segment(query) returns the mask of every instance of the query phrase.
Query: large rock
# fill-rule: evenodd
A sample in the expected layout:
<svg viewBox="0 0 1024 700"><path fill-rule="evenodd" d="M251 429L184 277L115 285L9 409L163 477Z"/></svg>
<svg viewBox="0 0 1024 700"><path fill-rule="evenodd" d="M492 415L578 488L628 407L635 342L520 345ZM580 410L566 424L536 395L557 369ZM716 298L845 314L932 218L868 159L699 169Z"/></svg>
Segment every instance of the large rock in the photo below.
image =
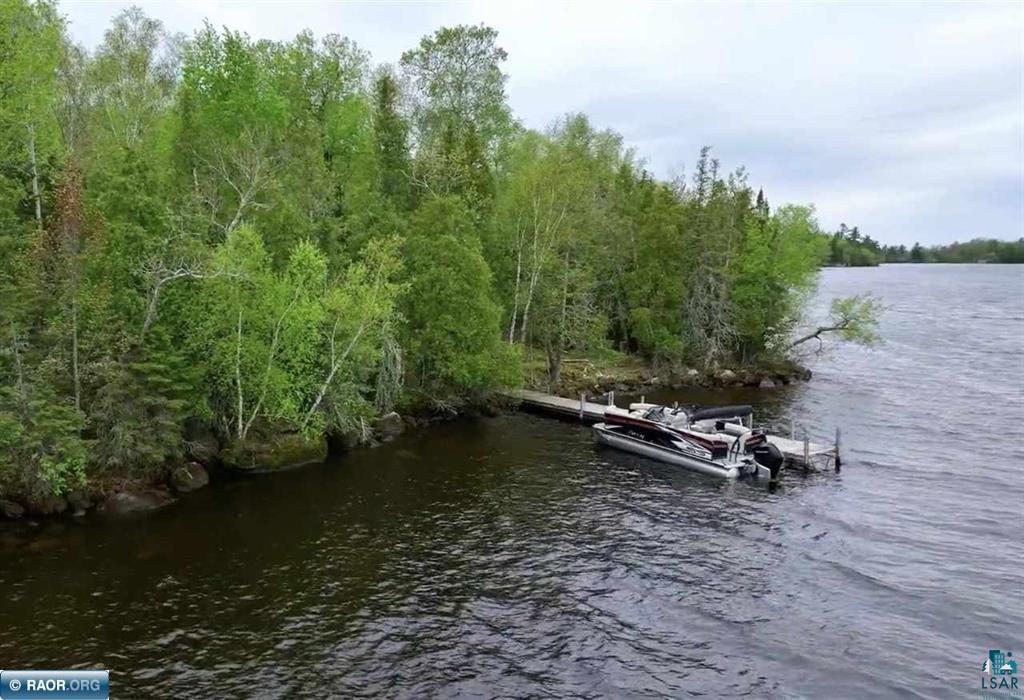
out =
<svg viewBox="0 0 1024 700"><path fill-rule="evenodd" d="M717 374L717 378L724 384L736 381L736 376L737 376L735 372L729 369L723 369Z"/></svg>
<svg viewBox="0 0 1024 700"><path fill-rule="evenodd" d="M25 508L16 502L5 500L0 500L0 516L11 519L16 519L21 517L25 512Z"/></svg>
<svg viewBox="0 0 1024 700"><path fill-rule="evenodd" d="M350 451L362 445L364 442L363 436L358 432L354 430L348 430L346 431L333 434L330 438L330 443L332 448L339 448L346 451Z"/></svg>
<svg viewBox="0 0 1024 700"><path fill-rule="evenodd" d="M145 489L136 491L128 491L111 494L103 501L99 507L104 513L117 516L148 512L173 503L175 499L168 492L158 489Z"/></svg>
<svg viewBox="0 0 1024 700"><path fill-rule="evenodd" d="M74 516L79 517L85 515L86 511L94 505L93 501L85 491L71 491L66 497L69 507Z"/></svg>
<svg viewBox="0 0 1024 700"><path fill-rule="evenodd" d="M761 389L772 389L776 388L776 384L774 380L768 377L765 377L759 382L758 387Z"/></svg>
<svg viewBox="0 0 1024 700"><path fill-rule="evenodd" d="M172 470L169 479L171 485L178 494L185 493L194 491L209 485L209 476L205 468L197 462L191 462L178 467Z"/></svg>
<svg viewBox="0 0 1024 700"><path fill-rule="evenodd" d="M219 441L211 428L207 425L194 420L186 422L185 442L188 459L204 465L210 465L216 463L220 449Z"/></svg>
<svg viewBox="0 0 1024 700"><path fill-rule="evenodd" d="M48 515L56 515L64 512L68 506L66 499L61 496L51 495L44 496L25 501L26 510L34 514L47 516Z"/></svg>
<svg viewBox="0 0 1024 700"><path fill-rule="evenodd" d="M383 439L392 439L401 434L404 430L404 423L402 417L397 413L392 411L380 417L376 424L376 429Z"/></svg>
<svg viewBox="0 0 1024 700"><path fill-rule="evenodd" d="M66 497L69 507L76 510L78 509L85 510L89 509L94 505L93 501L87 493L83 491L72 491L67 494Z"/></svg>
<svg viewBox="0 0 1024 700"><path fill-rule="evenodd" d="M481 402L479 408L481 415L490 418L494 418L501 414L502 408L500 398L496 396L491 396Z"/></svg>
<svg viewBox="0 0 1024 700"><path fill-rule="evenodd" d="M271 471L325 460L328 452L327 440L323 437L307 438L297 433L286 433L262 440L251 440L242 445L230 445L220 453L220 457L226 467L245 471Z"/></svg>

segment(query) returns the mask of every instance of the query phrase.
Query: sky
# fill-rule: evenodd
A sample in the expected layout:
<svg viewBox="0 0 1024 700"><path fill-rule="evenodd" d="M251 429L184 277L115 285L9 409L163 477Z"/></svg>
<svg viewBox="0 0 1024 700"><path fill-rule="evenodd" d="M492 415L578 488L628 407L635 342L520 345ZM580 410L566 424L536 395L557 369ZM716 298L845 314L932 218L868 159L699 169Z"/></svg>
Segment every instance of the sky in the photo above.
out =
<svg viewBox="0 0 1024 700"><path fill-rule="evenodd" d="M832 231L843 222L884 243L935 244L980 237L1014 239L1024 236L1024 2L754 2L475 2L174 2L62 1L73 39L92 49L100 43L111 18L133 3L174 32L192 33L205 20L262 38L287 41L304 28L349 36L381 63L397 63L401 53L440 26L483 22L499 30L499 44L507 50L508 96L514 113L529 128L543 129L568 112L584 112L595 126L617 130L658 177L689 175L701 146L709 144L727 171L745 165L752 187L763 188L771 204L814 203L822 227Z"/></svg>

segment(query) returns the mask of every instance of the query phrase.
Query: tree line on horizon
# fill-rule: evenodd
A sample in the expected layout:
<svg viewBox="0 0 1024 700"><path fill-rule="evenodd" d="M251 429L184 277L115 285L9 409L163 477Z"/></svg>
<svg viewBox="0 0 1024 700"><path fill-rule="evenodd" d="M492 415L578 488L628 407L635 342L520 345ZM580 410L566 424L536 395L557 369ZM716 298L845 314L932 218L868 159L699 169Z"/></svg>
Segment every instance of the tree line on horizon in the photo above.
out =
<svg viewBox="0 0 1024 700"><path fill-rule="evenodd" d="M904 245L883 245L866 235L862 235L857 226L849 227L844 223L831 235L826 234L828 241L828 250L825 266L864 267L877 266L882 263L1024 263L1024 238L1013 241L984 238L976 238L964 243L956 242L949 244L926 247L917 242L909 249Z"/></svg>
<svg viewBox="0 0 1024 700"><path fill-rule="evenodd" d="M597 128L582 114L568 114L543 131L527 129L512 114L505 94L504 52L489 26L442 27L403 54L397 65L377 64L349 38L303 32L290 41L266 41L207 24L189 37L168 34L160 22L131 7L115 18L95 51L74 44L53 1L4 0L0 6L0 318L0 494L64 492L90 479L150 476L181 457L187 424L210 425L223 444L241 446L279 434L361 433L381 413L415 404L443 410L521 381L524 358L540 355L554 384L566 355L629 353L669 366L767 362L782 358L829 247L809 206L771 206L740 169L727 173L705 147L689 180L655 179L617 133Z"/></svg>

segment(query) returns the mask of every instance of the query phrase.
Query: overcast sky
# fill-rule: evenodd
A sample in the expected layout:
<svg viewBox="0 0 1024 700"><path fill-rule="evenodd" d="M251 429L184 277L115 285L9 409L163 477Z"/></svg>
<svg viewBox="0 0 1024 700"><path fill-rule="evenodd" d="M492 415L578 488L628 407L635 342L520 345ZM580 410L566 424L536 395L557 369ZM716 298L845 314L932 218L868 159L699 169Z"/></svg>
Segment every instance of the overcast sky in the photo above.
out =
<svg viewBox="0 0 1024 700"><path fill-rule="evenodd" d="M111 17L135 3L175 32L191 33L206 19L259 38L289 39L302 29L350 36L379 62L394 62L423 35L443 25L484 22L498 29L500 44L508 51L509 99L516 114L528 127L543 128L568 111L585 112L595 125L619 131L658 176L689 173L701 145L709 144L727 170L745 164L753 187L763 187L771 203L815 203L822 225L832 230L844 221L887 243L939 243L979 236L1014 238L1024 236L1024 3L893 3L613 3L591 2L350 3L332 2L65 2L60 3L74 38L91 49L100 43Z"/></svg>

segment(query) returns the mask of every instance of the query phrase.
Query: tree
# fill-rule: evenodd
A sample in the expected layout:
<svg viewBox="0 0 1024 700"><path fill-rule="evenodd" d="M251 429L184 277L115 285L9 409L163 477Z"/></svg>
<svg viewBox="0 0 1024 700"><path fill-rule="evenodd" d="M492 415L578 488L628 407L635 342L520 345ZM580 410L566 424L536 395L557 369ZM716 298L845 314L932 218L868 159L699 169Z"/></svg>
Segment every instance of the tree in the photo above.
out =
<svg viewBox="0 0 1024 700"><path fill-rule="evenodd" d="M400 209L406 209L411 205L410 196L410 182L411 168L408 139L408 124L399 111L400 91L397 79L389 69L383 69L378 74L373 84L374 112L374 126L375 144L380 171L380 191Z"/></svg>
<svg viewBox="0 0 1024 700"><path fill-rule="evenodd" d="M108 140L111 145L124 149L136 148L149 136L172 102L178 72L180 68L178 46L165 31L161 22L148 17L136 6L121 12L112 22L89 65L88 79L91 84L94 104L94 127L90 133Z"/></svg>
<svg viewBox="0 0 1024 700"><path fill-rule="evenodd" d="M813 208L788 205L779 208L768 220L749 222L732 294L737 312L737 328L740 338L741 355L748 360L763 357L766 353L775 354L784 348L779 345L786 340L798 320L805 301L816 287L818 267L825 254L826 243L819 230Z"/></svg>
<svg viewBox="0 0 1024 700"><path fill-rule="evenodd" d="M319 412L323 413L322 429L329 431L351 427L352 416L365 412L357 390L366 381L371 370L376 372L375 398L378 408L390 409L402 381L402 353L394 339L403 320L398 311L398 303L407 286L398 281L402 273L398 238L386 238L369 243L362 259L350 265L339 282L331 287L323 301L325 315L322 332L326 361L320 363L321 378L312 399L305 399L301 428L308 431L312 420Z"/></svg>
<svg viewBox="0 0 1024 700"><path fill-rule="evenodd" d="M326 282L326 260L311 244L301 244L292 252L287 270L279 274L272 271L270 257L257 233L246 225L232 230L214 255L214 265L221 274L207 281L204 313L196 330L196 354L209 353L210 379L215 389L211 398L224 432L243 445L258 420L284 419L294 422L299 418L300 402L294 398L308 392L317 348L314 329L322 320L321 300Z"/></svg>
<svg viewBox="0 0 1024 700"><path fill-rule="evenodd" d="M461 26L439 29L434 35L423 38L417 48L405 52L401 59L401 66L412 88L417 146L414 180L421 190L435 197L457 195L467 203L478 224L483 222L494 194L493 169L499 141L512 131L512 121L504 90L506 77L501 68L508 55L496 44L497 32L488 26Z"/></svg>
<svg viewBox="0 0 1024 700"><path fill-rule="evenodd" d="M15 182L24 182L37 229L42 229L47 183L58 163L61 149L58 125L53 107L57 94L57 70L62 58L63 22L58 15L55 4L44 0L32 3L22 0L6 0L0 7L0 139L0 171L5 179L15 173Z"/></svg>
<svg viewBox="0 0 1024 700"><path fill-rule="evenodd" d="M266 430L275 421L317 436L344 425L359 401L353 388L363 382L379 358L391 327L398 323L396 304L403 287L395 280L400 268L395 241L382 241L371 245L364 259L353 263L338 281L330 281L326 257L310 241L296 244L283 271L276 272L258 234L250 226L239 226L215 252L212 263L216 272L203 281L202 315L197 316L192 334L194 357L203 357L214 415L224 434L243 447L256 429Z"/></svg>
<svg viewBox="0 0 1024 700"><path fill-rule="evenodd" d="M694 176L694 193L688 198L686 218L687 238L692 258L686 274L687 284L686 307L686 340L699 364L714 368L728 356L737 339L736 314L731 288L744 232L751 213L751 193L741 170L726 181L720 178L718 160L710 157L710 149L706 147L701 152Z"/></svg>
<svg viewBox="0 0 1024 700"><path fill-rule="evenodd" d="M830 322L793 340L821 263L875 265L879 259L1024 261L1024 242L977 240L931 248L885 247L845 223L832 235L819 231L812 207L770 206L765 192L751 189L742 168L728 174L705 147L689 180L659 181L616 132L597 128L582 114L570 113L540 132L517 125L506 100L505 54L493 29L481 25L440 28L404 54L397 69L372 65L366 52L348 38L303 31L289 41L262 40L207 24L187 40L168 34L160 23L132 7L113 19L100 45L91 53L71 42L52 1L0 0L0 493L20 497L66 491L92 477L158 479L184 455L185 428L207 423L226 448L225 458L261 454L268 445L353 431L368 436L372 416L395 407L449 409L520 381L521 359L543 356L549 383L560 383L564 358L615 358L614 349L667 369L775 362L833 333L859 342L873 339L876 308L865 301L837 300Z"/></svg>
<svg viewBox="0 0 1024 700"><path fill-rule="evenodd" d="M504 88L507 78L500 66L507 58L506 52L496 44L497 32L492 28L482 25L474 26L460 25L438 29L433 35L423 37L418 47L405 52L401 58L401 64L415 90L418 133L420 144L436 139L449 129L472 124L484 145L490 148L508 128L511 121Z"/></svg>
<svg viewBox="0 0 1024 700"><path fill-rule="evenodd" d="M812 340L818 340L818 351L822 349L822 336L827 333L837 333L842 340L866 346L877 344L880 340L877 329L884 308L879 300L869 295L859 295L851 297L833 299L828 321L807 334L798 337L789 344L788 348L792 349Z"/></svg>
<svg viewBox="0 0 1024 700"><path fill-rule="evenodd" d="M443 404L460 395L475 395L487 389L516 381L515 353L500 341L501 311L493 296L491 273L481 252L479 239L465 205L453 198L425 199L415 215L404 252L408 270L408 290L403 299L403 314L407 320L403 335L409 358L409 378L418 391Z"/></svg>

